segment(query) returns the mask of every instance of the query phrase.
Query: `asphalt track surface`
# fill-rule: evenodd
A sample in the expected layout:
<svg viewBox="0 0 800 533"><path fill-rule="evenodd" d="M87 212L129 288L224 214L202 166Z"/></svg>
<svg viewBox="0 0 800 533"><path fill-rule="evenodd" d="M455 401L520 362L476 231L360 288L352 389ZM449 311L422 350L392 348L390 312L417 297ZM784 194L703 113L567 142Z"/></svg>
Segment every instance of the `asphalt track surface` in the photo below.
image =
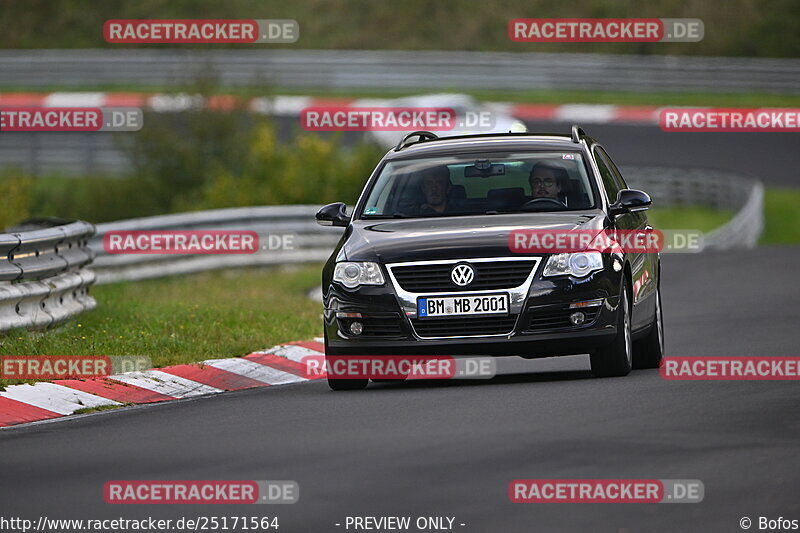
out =
<svg viewBox="0 0 800 533"><path fill-rule="evenodd" d="M258 389L193 400L132 408L0 431L0 517L83 518L278 515L282 532L344 531L345 516L455 516L456 531L502 532L511 531L647 531L680 532L739 531L740 517L800 518L800 457L798 453L800 389L797 382L700 382L663 380L656 370L635 371L626 378L593 379L585 356L532 361L501 359L501 374L489 381L459 381L372 385L366 391L334 393L322 382ZM668 355L797 356L798 290L795 265L800 255L798 247L766 247L759 250L665 256L662 286ZM123 479L255 479L296 480L300 486L300 501L293 505L206 506L188 505L106 505L101 495L104 482ZM506 495L509 481L519 478L701 479L705 484L705 500L697 504L512 504Z"/></svg>
<svg viewBox="0 0 800 533"><path fill-rule="evenodd" d="M637 166L664 166L680 168L711 168L736 172L761 179L767 186L788 187L800 187L800 150L796 149L797 137L795 133L734 132L726 133L686 132L665 132L656 126L616 124L584 124L585 131L603 145L617 164ZM526 123L530 132L570 132L570 123L537 122L532 121Z"/></svg>
<svg viewBox="0 0 800 533"><path fill-rule="evenodd" d="M800 389L797 382L685 382L663 380L655 370L635 371L626 378L592 379L586 356L531 361L501 358L497 377L489 381L416 382L399 385L372 385L365 392L333 393L321 382L242 391L205 398L130 408L0 431L0 517L117 518L278 515L283 533L341 531L346 516L455 516L456 531L503 532L741 531L738 519L749 516L757 529L758 517L800 519L800 458L796 452L800 441ZM797 356L800 287L795 276L800 247L764 247L750 251L664 256L663 292L667 355ZM769 185L797 186L800 156L788 134L669 134L652 127L599 124L586 126L588 133L603 142L618 164L704 167L733 170L759 177ZM115 479L265 479L298 481L301 493L298 504L278 506L129 506L104 504L102 484ZM509 481L520 478L701 479L705 486L705 500L698 504L511 504L506 494ZM530 124L531 131L568 131L568 124Z"/></svg>
<svg viewBox="0 0 800 533"><path fill-rule="evenodd" d="M800 187L800 152L797 148L797 134L789 132L740 132L718 133L696 132L665 132L656 126L632 124L588 123L582 125L586 133L602 143L617 165L640 166L663 166L675 168L710 168L734 172L761 179L768 187ZM572 122L526 121L528 131L544 133L569 133ZM284 118L275 119L282 139L290 139L297 131L297 118ZM347 145L356 143L363 136L354 132L345 132L341 139Z"/></svg>

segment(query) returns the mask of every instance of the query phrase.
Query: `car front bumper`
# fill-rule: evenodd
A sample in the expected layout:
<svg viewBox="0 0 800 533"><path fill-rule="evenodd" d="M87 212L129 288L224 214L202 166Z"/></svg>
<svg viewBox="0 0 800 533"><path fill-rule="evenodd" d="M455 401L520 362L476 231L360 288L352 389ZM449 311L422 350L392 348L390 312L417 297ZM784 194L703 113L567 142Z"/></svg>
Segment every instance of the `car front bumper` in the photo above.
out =
<svg viewBox="0 0 800 533"><path fill-rule="evenodd" d="M567 277L541 278L537 272L517 312L508 317L455 317L443 319L420 319L411 313L394 291L391 283L378 287L362 286L352 291L332 282L324 292L326 352L331 355L470 355L540 357L588 353L611 342L616 335L617 311L622 274L612 268L606 268L581 279ZM579 325L570 324L569 315L577 311L585 312L586 322ZM363 330L358 336L350 331L351 322L360 322ZM575 308L581 302L600 303L591 307ZM433 320L446 321L433 325Z"/></svg>

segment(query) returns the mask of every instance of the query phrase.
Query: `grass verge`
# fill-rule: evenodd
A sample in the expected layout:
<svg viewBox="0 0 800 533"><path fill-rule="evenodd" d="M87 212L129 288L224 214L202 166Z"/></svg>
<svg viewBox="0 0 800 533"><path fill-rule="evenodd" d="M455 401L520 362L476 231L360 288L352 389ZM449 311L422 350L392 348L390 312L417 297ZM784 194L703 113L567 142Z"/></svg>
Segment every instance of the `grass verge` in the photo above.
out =
<svg viewBox="0 0 800 533"><path fill-rule="evenodd" d="M653 227L660 229L695 229L704 232L708 232L726 223L735 213L731 210L718 210L706 207L693 206L691 207L662 207L652 208L647 211L648 219Z"/></svg>
<svg viewBox="0 0 800 533"><path fill-rule="evenodd" d="M798 207L800 203L800 189L782 188L765 188L764 205L765 223L763 233L759 244L800 244L800 220L797 215Z"/></svg>
<svg viewBox="0 0 800 533"><path fill-rule="evenodd" d="M155 367L195 362L207 359L240 356L284 342L308 339L319 335L322 329L320 305L308 299L305 293L320 282L320 265L309 266L235 270L203 273L171 278L97 286L91 289L99 308L45 334L19 331L0 337L0 352L7 355L142 355L150 357ZM9 385L20 381L0 380L0 385Z"/></svg>
<svg viewBox="0 0 800 533"><path fill-rule="evenodd" d="M96 407L91 407L83 408L75 410L72 414L74 415L79 414L86 414L98 412L118 409L126 406L135 405L131 403L127 403L120 405L104 405Z"/></svg>
<svg viewBox="0 0 800 533"><path fill-rule="evenodd" d="M766 187L764 194L764 229L758 244L800 244L800 219L796 215L800 199L800 188L786 188ZM734 215L733 211L718 210L700 207L672 207L670 208L653 208L648 211L648 217L652 225L659 229L698 229L704 232L708 232L720 226L726 222Z"/></svg>

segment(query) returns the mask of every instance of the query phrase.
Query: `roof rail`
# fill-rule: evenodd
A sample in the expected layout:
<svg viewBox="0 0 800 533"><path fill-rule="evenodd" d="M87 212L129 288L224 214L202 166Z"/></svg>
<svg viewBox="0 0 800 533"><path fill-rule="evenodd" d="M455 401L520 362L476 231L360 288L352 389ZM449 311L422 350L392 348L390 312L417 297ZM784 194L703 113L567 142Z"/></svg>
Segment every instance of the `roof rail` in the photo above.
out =
<svg viewBox="0 0 800 533"><path fill-rule="evenodd" d="M415 131L404 136L397 144L394 150L396 152L401 150L406 147L418 143L438 139L437 135L431 132L427 131ZM406 142L413 137L419 137L418 141L410 142Z"/></svg>
<svg viewBox="0 0 800 533"><path fill-rule="evenodd" d="M571 137L573 143L579 143L581 137L586 135L584 130L576 124L571 127Z"/></svg>

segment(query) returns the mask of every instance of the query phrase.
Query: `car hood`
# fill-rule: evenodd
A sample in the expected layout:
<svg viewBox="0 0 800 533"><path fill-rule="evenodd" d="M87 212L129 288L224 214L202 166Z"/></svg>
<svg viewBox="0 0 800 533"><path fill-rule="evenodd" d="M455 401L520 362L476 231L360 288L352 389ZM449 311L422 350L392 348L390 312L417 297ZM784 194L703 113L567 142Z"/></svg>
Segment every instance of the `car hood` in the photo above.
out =
<svg viewBox="0 0 800 533"><path fill-rule="evenodd" d="M562 213L536 213L424 218L392 220L353 220L350 234L344 246L344 253L347 259L353 261L374 261L385 263L424 260L512 256L517 256L508 249L510 231L523 229L568 230L577 229L598 230L603 228L606 218L601 210Z"/></svg>

